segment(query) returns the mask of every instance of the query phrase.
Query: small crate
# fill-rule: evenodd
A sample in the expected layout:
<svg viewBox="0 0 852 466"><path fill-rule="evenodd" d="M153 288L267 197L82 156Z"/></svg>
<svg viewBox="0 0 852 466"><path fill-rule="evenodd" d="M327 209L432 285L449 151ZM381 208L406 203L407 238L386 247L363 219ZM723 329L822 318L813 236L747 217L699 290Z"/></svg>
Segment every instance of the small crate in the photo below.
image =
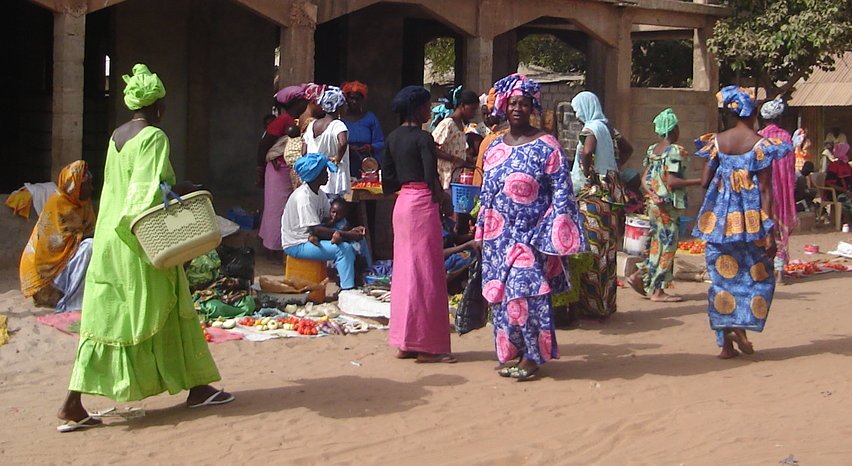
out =
<svg viewBox="0 0 852 466"><path fill-rule="evenodd" d="M167 269L184 263L217 248L221 241L221 234L211 200L211 194L207 191L197 191L182 197L183 205L177 200L171 200L166 208L158 205L143 212L131 223L131 229L151 263L158 269Z"/></svg>
<svg viewBox="0 0 852 466"><path fill-rule="evenodd" d="M287 256L285 267L285 278L299 278L314 283L322 283L328 276L326 261L320 261L301 259L291 256ZM308 300L317 303L322 303L325 299L325 287L312 291L308 296Z"/></svg>

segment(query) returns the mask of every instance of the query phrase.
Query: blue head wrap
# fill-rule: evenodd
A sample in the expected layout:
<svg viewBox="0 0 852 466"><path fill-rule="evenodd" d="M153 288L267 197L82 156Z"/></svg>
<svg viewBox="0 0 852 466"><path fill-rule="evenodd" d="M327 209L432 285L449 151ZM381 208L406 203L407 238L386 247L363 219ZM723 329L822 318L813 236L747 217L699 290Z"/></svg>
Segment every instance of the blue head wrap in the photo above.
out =
<svg viewBox="0 0 852 466"><path fill-rule="evenodd" d="M433 129L444 119L450 116L458 105L459 101L459 95L462 91L463 85L459 85L448 92L447 96L437 99L441 103L433 108L432 109L433 119L432 117L431 126Z"/></svg>
<svg viewBox="0 0 852 466"><path fill-rule="evenodd" d="M717 99L721 103L723 107L731 111L741 118L748 118L754 113L756 106L753 94L749 91L739 86L733 85L728 85L721 90L717 95Z"/></svg>
<svg viewBox="0 0 852 466"><path fill-rule="evenodd" d="M309 183L315 180L326 168L333 173L337 172L338 166L329 161L325 155L320 153L307 153L298 159L294 164L293 168L304 183Z"/></svg>
<svg viewBox="0 0 852 466"><path fill-rule="evenodd" d="M431 97L430 92L421 86L410 85L399 91L396 96L392 99L391 106L392 111L404 117L410 117L412 112L417 108L425 103L430 101Z"/></svg>

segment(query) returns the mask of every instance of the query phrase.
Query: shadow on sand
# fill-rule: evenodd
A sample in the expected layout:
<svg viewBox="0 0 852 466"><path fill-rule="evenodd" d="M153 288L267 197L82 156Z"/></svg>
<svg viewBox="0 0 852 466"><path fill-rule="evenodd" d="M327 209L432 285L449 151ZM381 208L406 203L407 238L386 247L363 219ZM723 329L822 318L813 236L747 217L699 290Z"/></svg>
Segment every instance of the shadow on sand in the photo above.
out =
<svg viewBox="0 0 852 466"><path fill-rule="evenodd" d="M306 408L325 418L340 419L379 416L406 411L428 403L425 399L429 394L429 387L444 387L464 384L468 380L458 375L432 374L411 382L401 382L384 378L349 376L292 380L289 385L275 388L248 390L233 392L237 399L229 404L216 407L189 409L182 402L169 408L146 410L145 417L129 421L109 421L113 426L124 425L129 430L144 429L148 427L178 424L209 416L249 416L273 413L298 408ZM174 397L183 401L185 393Z"/></svg>

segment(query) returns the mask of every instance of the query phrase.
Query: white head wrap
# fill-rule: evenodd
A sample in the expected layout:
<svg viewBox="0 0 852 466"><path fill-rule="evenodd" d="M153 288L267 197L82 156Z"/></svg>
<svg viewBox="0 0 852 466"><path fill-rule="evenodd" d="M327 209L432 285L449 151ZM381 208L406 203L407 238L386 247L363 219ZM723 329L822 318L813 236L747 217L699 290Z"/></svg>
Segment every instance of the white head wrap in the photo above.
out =
<svg viewBox="0 0 852 466"><path fill-rule="evenodd" d="M333 113L335 112L346 103L345 95L339 87L335 86L328 86L317 100L317 102L324 111L328 113Z"/></svg>
<svg viewBox="0 0 852 466"><path fill-rule="evenodd" d="M785 109L785 105L780 97L776 97L774 100L766 102L762 105L760 112L763 119L768 120L773 120L781 116L781 115Z"/></svg>

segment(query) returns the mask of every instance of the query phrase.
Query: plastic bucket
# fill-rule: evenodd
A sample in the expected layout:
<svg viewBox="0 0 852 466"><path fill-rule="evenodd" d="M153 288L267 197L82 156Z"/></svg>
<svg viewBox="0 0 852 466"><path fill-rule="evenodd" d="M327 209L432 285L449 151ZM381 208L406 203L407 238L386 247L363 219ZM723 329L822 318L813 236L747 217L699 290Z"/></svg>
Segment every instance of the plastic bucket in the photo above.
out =
<svg viewBox="0 0 852 466"><path fill-rule="evenodd" d="M650 231L650 223L646 218L635 216L627 216L625 224L625 231L623 245L624 252L628 254L638 256L643 254L647 248Z"/></svg>
<svg viewBox="0 0 852 466"><path fill-rule="evenodd" d="M684 238L691 237L691 229L690 227L694 217L682 216L678 216L678 228L679 238Z"/></svg>
<svg viewBox="0 0 852 466"><path fill-rule="evenodd" d="M478 186L456 183L451 183L452 198L454 210L457 213L468 213L473 209L480 192L480 187Z"/></svg>

